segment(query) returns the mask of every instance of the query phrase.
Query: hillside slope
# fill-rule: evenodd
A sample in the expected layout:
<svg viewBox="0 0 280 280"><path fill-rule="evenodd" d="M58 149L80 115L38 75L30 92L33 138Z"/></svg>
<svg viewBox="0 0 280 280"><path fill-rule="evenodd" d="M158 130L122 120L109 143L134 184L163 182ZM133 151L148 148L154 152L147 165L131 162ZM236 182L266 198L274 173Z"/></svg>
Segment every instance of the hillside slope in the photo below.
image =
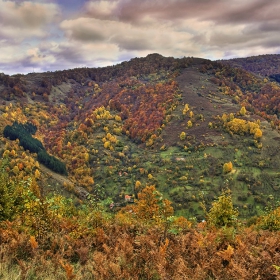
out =
<svg viewBox="0 0 280 280"><path fill-rule="evenodd" d="M1 102L0 111L1 134L5 126L14 122L30 122L38 128L35 137L41 141L48 152L66 164L69 177L64 180L51 175L36 162L36 155L24 150L18 142L1 137L2 156L6 161L10 175L23 180L29 176L35 177L42 189L54 191L49 186L56 182L65 195L77 195L77 189L93 194L99 199L109 198L119 205L124 205L125 195L136 196L147 185L154 185L168 198L173 202L176 213L191 217L202 219L202 210L199 203L203 198L208 205L225 187L232 190L235 206L239 206L241 217L254 216L278 199L280 195L279 155L278 144L280 89L278 85L241 69L203 59L193 58L174 59L153 54L143 58L136 58L115 66L95 69L85 68L68 70L51 73L35 73L14 76L0 75Z"/></svg>
<svg viewBox="0 0 280 280"><path fill-rule="evenodd" d="M264 55L254 56L243 58L239 58L227 60L223 60L220 62L229 64L232 67L238 67L256 74L262 76L272 76L280 73L280 55L278 54L270 54L268 55Z"/></svg>

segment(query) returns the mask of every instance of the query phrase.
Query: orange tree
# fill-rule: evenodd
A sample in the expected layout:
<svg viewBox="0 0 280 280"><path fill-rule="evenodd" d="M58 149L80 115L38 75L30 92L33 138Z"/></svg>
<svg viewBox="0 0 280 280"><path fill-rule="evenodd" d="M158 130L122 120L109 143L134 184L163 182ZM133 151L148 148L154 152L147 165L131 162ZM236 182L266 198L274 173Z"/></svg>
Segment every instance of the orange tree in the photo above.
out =
<svg viewBox="0 0 280 280"><path fill-rule="evenodd" d="M137 219L145 221L160 223L166 221L168 217L172 216L174 212L173 208L169 200L163 198L161 193L157 191L154 185L150 185L152 186L147 186L138 194L138 198L135 203L132 207L132 211L135 215Z"/></svg>

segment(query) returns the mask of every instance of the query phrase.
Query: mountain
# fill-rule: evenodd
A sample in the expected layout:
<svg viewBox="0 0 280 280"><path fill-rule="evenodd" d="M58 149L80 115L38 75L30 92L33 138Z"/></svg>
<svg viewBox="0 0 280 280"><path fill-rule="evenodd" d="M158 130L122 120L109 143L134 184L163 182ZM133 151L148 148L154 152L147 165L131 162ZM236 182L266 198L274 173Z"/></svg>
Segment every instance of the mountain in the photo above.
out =
<svg viewBox="0 0 280 280"><path fill-rule="evenodd" d="M279 203L280 184L279 131L279 105L280 87L277 82L278 66L270 56L249 58L262 66L260 72L254 72L253 64L245 59L226 61L214 61L190 57L178 59L152 54L144 58L136 58L118 65L102 68L82 68L62 71L9 76L0 74L0 151L1 155L0 186L0 278L5 280L18 279L229 279L279 279L280 210Z"/></svg>
<svg viewBox="0 0 280 280"><path fill-rule="evenodd" d="M125 203L125 196L135 197L147 185L153 185L172 201L176 214L203 219L201 199L209 206L215 197L219 196L222 190L228 188L232 191L234 205L239 208L241 218L255 216L279 199L280 179L280 156L278 147L279 135L279 108L280 88L271 75L279 74L279 55L269 55L224 61L212 61L200 58L186 57L179 59L152 54L144 58L135 58L117 65L101 68L81 68L52 72L9 76L4 74L0 75L1 130L16 123L31 124L36 127L36 132L27 142L39 141L43 144L44 156L51 156L46 159L24 147L23 140L12 141L9 136L1 138L1 153L10 176L16 179L35 177L43 193L58 192L77 201L85 199L90 194L101 200L110 198L117 209ZM60 173L49 162L54 160L57 164L64 163L67 171Z"/></svg>

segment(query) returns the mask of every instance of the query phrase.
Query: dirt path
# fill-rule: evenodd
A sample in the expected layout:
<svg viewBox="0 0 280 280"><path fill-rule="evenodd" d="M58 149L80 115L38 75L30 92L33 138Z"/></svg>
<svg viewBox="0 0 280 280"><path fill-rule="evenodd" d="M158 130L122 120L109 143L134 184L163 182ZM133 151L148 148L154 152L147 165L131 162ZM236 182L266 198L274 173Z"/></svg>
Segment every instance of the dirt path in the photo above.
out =
<svg viewBox="0 0 280 280"><path fill-rule="evenodd" d="M47 177L50 177L62 186L65 185L69 186L70 188L74 190L75 194L81 199L86 199L89 194L85 189L79 186L76 186L71 180L66 177L54 172L45 166L41 164L40 165L40 169L43 174Z"/></svg>
<svg viewBox="0 0 280 280"><path fill-rule="evenodd" d="M73 185L75 184L66 177L54 172L46 167L44 165L40 164L40 170L45 174L48 176L52 177L55 180L62 185L65 184L67 184L71 186L75 186Z"/></svg>

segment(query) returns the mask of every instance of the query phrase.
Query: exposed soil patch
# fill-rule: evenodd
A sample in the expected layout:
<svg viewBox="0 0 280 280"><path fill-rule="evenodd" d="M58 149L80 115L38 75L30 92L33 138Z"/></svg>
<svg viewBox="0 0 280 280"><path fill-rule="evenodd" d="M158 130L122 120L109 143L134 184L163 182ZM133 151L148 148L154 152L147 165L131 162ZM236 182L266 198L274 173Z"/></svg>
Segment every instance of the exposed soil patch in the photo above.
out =
<svg viewBox="0 0 280 280"><path fill-rule="evenodd" d="M231 97L221 93L217 85L210 81L211 75L207 74L201 73L195 65L184 70L182 74L176 79L182 92L182 99L179 105L173 113L173 118L167 126L163 134L164 142L168 145L175 145L179 140L180 142L179 136L182 131L193 136L192 138L198 143L202 142L205 144L215 143L214 138L221 134L217 130L209 128L209 122L214 122L217 115L221 115L224 113L235 113L240 110L240 106L233 103ZM188 116L183 117L182 111L186 103L188 104L190 109L195 115L192 119ZM192 128L187 128L187 123L190 119L193 123Z"/></svg>

